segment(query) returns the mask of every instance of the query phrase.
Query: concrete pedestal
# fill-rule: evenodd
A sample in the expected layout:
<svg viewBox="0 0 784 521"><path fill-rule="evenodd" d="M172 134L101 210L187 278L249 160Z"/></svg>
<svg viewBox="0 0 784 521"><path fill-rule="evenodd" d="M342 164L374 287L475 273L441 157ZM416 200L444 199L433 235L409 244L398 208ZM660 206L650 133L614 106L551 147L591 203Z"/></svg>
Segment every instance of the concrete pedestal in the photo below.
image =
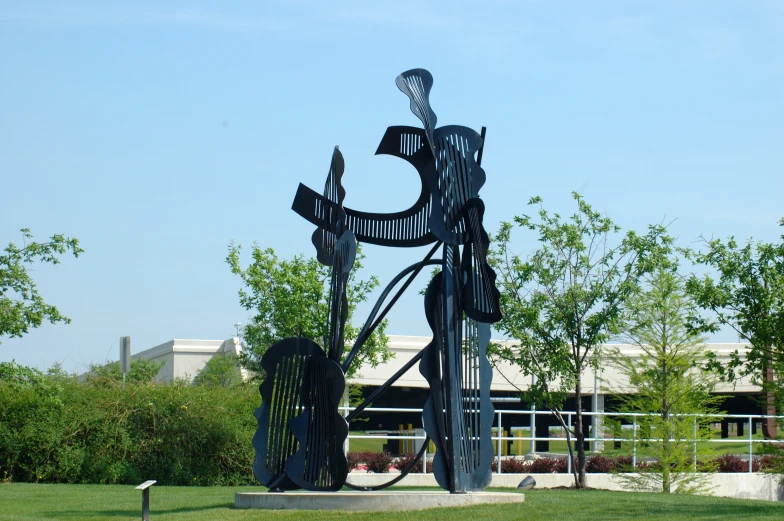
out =
<svg viewBox="0 0 784 521"><path fill-rule="evenodd" d="M421 510L430 508L451 507L483 504L524 503L525 495L520 493L478 492L463 494L452 494L442 491L394 491L362 492L349 491L345 492L293 492L277 493L261 492L257 493L247 492L235 494L235 508L252 508L276 510L334 510L357 511L388 511Z"/></svg>

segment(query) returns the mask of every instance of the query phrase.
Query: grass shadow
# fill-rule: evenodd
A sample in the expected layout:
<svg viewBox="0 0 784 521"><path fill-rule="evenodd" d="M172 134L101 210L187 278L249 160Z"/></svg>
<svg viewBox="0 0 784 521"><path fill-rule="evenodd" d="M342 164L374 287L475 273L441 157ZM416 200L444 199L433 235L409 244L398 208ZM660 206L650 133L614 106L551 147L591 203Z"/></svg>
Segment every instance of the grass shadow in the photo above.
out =
<svg viewBox="0 0 784 521"><path fill-rule="evenodd" d="M80 518L91 517L98 519L109 518L123 518L132 517L136 518L140 517L141 512L141 508L137 509L123 509L87 511L81 510L61 510L42 513L46 518L72 518L76 517ZM217 509L235 509L234 502L225 502L205 506L195 507L159 508L160 509L151 508L150 514L151 518L156 515L201 512Z"/></svg>

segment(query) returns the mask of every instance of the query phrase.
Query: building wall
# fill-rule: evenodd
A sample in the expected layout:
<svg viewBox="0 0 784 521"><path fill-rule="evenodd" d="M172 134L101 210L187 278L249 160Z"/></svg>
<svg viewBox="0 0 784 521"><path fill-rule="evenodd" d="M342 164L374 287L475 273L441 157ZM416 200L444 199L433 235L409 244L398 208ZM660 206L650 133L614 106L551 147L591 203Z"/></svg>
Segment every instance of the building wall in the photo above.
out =
<svg viewBox="0 0 784 521"><path fill-rule="evenodd" d="M192 340L174 339L133 355L132 360L146 359L164 364L154 380L161 382L169 382L175 379L183 379L191 382L212 357L230 354L238 354L242 351L238 338L231 338L226 340ZM243 377L247 376L243 371Z"/></svg>
<svg viewBox="0 0 784 521"><path fill-rule="evenodd" d="M133 355L133 359L145 358L164 364L155 380L165 382L178 378L192 380L215 354L239 354L242 346L236 337L225 340L192 340L174 339ZM406 363L431 341L431 337L391 335L388 344L394 356L388 363L374 368L369 365L361 367L357 376L349 382L373 387L382 385ZM587 395L593 394L595 382L599 393L624 393L630 390L627 381L606 361L603 365L603 371L596 375L591 370L583 373L583 392ZM491 390L497 393L514 393L527 390L531 382L530 376L522 374L518 368L507 364L500 364L494 369ZM427 383L416 365L394 383L392 387L428 389ZM719 385L716 392L738 394L757 393L761 390L746 378L732 384L724 383ZM729 359L729 354L737 349L743 354L746 348L745 344L715 343L706 345L707 349L716 352L720 361ZM617 344L606 347L617 347L625 354L638 357L641 351L638 346ZM515 345L511 341L493 340L504 344ZM243 377L247 378L247 374L243 369Z"/></svg>
<svg viewBox="0 0 784 521"><path fill-rule="evenodd" d="M368 365L360 368L358 376L350 382L374 387L381 385L430 342L431 337L403 336L391 335L389 346L395 357L387 363L374 368ZM522 374L519 368L506 364L500 364L494 370L491 390L499 392L515 392L529 389L532 377ZM595 376L599 394L611 391L622 393L629 391L628 381L607 363L603 363L604 371ZM417 364L398 380L393 386L397 387L428 388L427 381L420 375ZM726 393L755 393L760 391L759 387L752 385L747 377L733 384L724 383L717 388L717 392ZM729 359L729 354L737 349L742 353L746 350L744 344L723 344L715 343L706 345L707 349L716 352L720 361ZM583 393L593 394L595 380L593 371L586 371L583 375ZM635 357L640 355L641 349L635 345L612 344L606 347L618 347L622 353ZM495 341L503 344L514 345L511 341Z"/></svg>

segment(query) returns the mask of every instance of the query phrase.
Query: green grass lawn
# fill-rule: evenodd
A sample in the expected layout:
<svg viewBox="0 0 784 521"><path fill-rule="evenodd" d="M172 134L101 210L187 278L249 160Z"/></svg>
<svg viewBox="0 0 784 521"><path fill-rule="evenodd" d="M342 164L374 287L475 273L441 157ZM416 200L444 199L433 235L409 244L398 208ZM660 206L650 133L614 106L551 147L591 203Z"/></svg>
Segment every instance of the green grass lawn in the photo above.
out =
<svg viewBox="0 0 784 521"><path fill-rule="evenodd" d="M253 487L152 487L151 492L151 519L176 521L199 520L347 520L351 521L424 520L453 520L456 516L473 521L507 521L523 519L527 521L552 521L556 519L583 520L722 520L733 519L784 520L784 503L689 496L668 496L657 494L612 492L595 490L536 490L526 492L526 502L521 505L479 506L393 513L366 512L368 513L241 510L233 509L234 492L261 490ZM0 484L0 520L18 521L60 520L65 521L136 520L140 518L141 493L132 486L80 485Z"/></svg>
<svg viewBox="0 0 784 521"><path fill-rule="evenodd" d="M349 452L374 452L378 453L382 452L383 445L389 440L385 439L361 439L351 438L349 444ZM351 431L351 435L366 435L365 431Z"/></svg>

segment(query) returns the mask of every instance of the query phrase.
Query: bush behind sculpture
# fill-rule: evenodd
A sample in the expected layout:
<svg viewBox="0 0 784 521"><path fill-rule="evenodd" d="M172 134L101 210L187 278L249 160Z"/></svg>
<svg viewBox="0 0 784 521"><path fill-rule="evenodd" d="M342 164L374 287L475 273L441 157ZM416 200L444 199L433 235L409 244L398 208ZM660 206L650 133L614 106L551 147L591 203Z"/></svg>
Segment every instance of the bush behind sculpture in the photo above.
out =
<svg viewBox="0 0 784 521"><path fill-rule="evenodd" d="M79 382L74 378L45 376L40 382L29 383L0 379L0 480L31 482L137 484L147 479L155 479L163 485L237 485L254 483L251 468L254 455L249 443L257 424L251 412L258 406L258 393L252 385L229 388L209 388L183 384L165 385L130 383L124 387L119 383L107 380Z"/></svg>

